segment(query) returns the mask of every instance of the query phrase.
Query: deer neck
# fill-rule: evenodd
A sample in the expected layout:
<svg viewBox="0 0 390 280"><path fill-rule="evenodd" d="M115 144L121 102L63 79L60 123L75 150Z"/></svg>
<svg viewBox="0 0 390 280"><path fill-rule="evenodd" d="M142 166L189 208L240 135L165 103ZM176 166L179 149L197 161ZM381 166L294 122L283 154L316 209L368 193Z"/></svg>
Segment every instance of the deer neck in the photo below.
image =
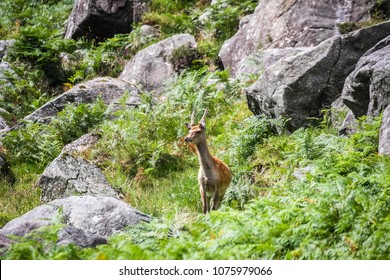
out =
<svg viewBox="0 0 390 280"><path fill-rule="evenodd" d="M207 143L208 142L204 141L203 142L196 144L199 161L201 166L204 171L211 170L212 167L214 162L213 159L213 158L208 149Z"/></svg>

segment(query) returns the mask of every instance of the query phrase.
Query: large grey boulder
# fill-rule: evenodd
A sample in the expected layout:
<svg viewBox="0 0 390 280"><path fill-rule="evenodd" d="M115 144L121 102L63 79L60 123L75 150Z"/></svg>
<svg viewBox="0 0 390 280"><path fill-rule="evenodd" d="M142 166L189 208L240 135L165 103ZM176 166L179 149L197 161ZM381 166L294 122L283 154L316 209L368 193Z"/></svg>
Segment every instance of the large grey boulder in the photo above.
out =
<svg viewBox="0 0 390 280"><path fill-rule="evenodd" d="M38 181L38 185L42 188L41 198L41 202L45 203L59 198L63 198L74 195L88 195L104 197L112 197L119 198L120 196L118 192L111 187L103 173L94 165L79 157L75 157L65 153L61 153L54 161L48 165Z"/></svg>
<svg viewBox="0 0 390 280"><path fill-rule="evenodd" d="M379 154L386 155L390 155L390 106L388 106L384 111L383 113L382 122L380 130L379 141L379 145L378 150Z"/></svg>
<svg viewBox="0 0 390 280"><path fill-rule="evenodd" d="M280 61L267 69L257 82L246 90L249 108L255 114L263 114L275 118L284 117L289 119L289 129L294 130L310 124L310 119L319 117L322 109L330 107L331 103L335 101L341 92L346 78L354 69L361 56L378 42L390 34L390 21L353 32L346 35L336 36L323 42L312 50Z"/></svg>
<svg viewBox="0 0 390 280"><path fill-rule="evenodd" d="M338 28L338 24L344 22L352 22L368 20L371 17L369 12L372 5L371 1L329 0L317 0L313 1L301 0L261 0L254 13L243 18L240 22L239 30L235 36L225 42L222 47L219 55L225 68L230 68L232 76L235 76L239 63L247 56L262 48L275 48L298 47L315 46L329 38L339 34Z"/></svg>
<svg viewBox="0 0 390 280"><path fill-rule="evenodd" d="M344 103L353 113L356 118L366 115L377 117L390 103L390 36L389 36L377 44L360 58L355 69L348 77L345 82L341 97Z"/></svg>
<svg viewBox="0 0 390 280"><path fill-rule="evenodd" d="M76 0L70 17L67 22L65 37L66 38L78 39L82 37L99 41L112 37L116 34L123 34L131 32L131 24L140 22L141 17L145 11L147 1L143 0L118 0L114 1L110 0Z"/></svg>
<svg viewBox="0 0 390 280"><path fill-rule="evenodd" d="M23 236L29 233L33 230L56 223L59 219L65 226L60 232L58 238L58 244L67 244L72 243L82 247L89 247L104 243L106 243L108 237L121 231L124 227L128 227L144 221L148 222L151 218L121 201L110 197L72 196L62 199L58 199L46 204L39 206L20 217L8 222L0 231L0 236L4 237L12 235L19 236Z"/></svg>
<svg viewBox="0 0 390 280"><path fill-rule="evenodd" d="M177 72L174 65L175 55L181 59L182 54L190 53L196 50L197 44L193 36L186 34L178 34L150 46L138 52L130 62L126 66L119 78L136 85L147 91L157 90L161 88L166 81L174 76ZM188 64L192 62L191 57L189 57Z"/></svg>
<svg viewBox="0 0 390 280"><path fill-rule="evenodd" d="M26 117L25 120L37 121L46 123L48 122L68 105L70 104L77 105L84 103L90 103L95 102L99 96L104 103L113 106L114 108L120 107L122 97L128 95L125 103L129 107L133 107L140 104L139 92L136 88L125 81L109 77L103 77L101 78L97 78L93 80L78 84L71 89L47 103Z"/></svg>

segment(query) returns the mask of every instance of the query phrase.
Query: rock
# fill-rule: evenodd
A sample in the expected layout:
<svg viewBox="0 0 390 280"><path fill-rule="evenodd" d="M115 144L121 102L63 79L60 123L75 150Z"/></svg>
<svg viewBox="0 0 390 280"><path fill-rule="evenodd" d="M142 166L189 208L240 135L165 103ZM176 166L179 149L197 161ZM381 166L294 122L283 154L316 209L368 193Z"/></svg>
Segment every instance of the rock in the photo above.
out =
<svg viewBox="0 0 390 280"><path fill-rule="evenodd" d="M144 36L149 37L147 36L155 37L159 36L159 32L158 29L154 28L153 26L147 25L142 25L140 29L141 36Z"/></svg>
<svg viewBox="0 0 390 280"><path fill-rule="evenodd" d="M86 151L92 147L98 142L102 135L96 132L91 132L68 144L63 148L61 154L72 154L76 153L80 154Z"/></svg>
<svg viewBox="0 0 390 280"><path fill-rule="evenodd" d="M3 62L7 55L7 49L13 45L15 41L16 40L0 40L0 62Z"/></svg>
<svg viewBox="0 0 390 280"><path fill-rule="evenodd" d="M313 49L305 46L301 48L272 48L260 51L257 52L248 56L240 62L236 75L240 79L247 75L256 74L260 73L280 60L297 54L306 51Z"/></svg>
<svg viewBox="0 0 390 280"><path fill-rule="evenodd" d="M90 40L93 39L99 41L112 37L116 34L130 33L132 24L140 22L140 20L147 7L146 6L147 1L141 0L119 0L115 1L107 0L76 0L70 17L67 22L67 26L65 34L65 38L78 39L84 37Z"/></svg>
<svg viewBox="0 0 390 280"><path fill-rule="evenodd" d="M183 50L183 54L188 50L196 50L197 45L194 37L187 34L178 34L150 46L138 52L130 62L126 66L123 72L120 74L119 79L122 79L132 84L139 86L147 91L157 90L162 87L165 82L176 74L174 64L172 61L172 55L175 54L179 56L178 50Z"/></svg>
<svg viewBox="0 0 390 280"><path fill-rule="evenodd" d="M9 164L4 154L0 153L0 183L3 182L5 182L11 185L13 185L15 182L15 177L11 169L10 168Z"/></svg>
<svg viewBox="0 0 390 280"><path fill-rule="evenodd" d="M379 115L390 103L390 36L389 36L377 44L360 58L355 69L348 77L345 82L341 97L344 103L353 113L356 118L366 115L375 117Z"/></svg>
<svg viewBox="0 0 390 280"><path fill-rule="evenodd" d="M60 232L58 236L58 244L67 244L72 243L82 247L90 247L99 244L106 243L107 238L114 234L119 232L125 227L131 226L143 221L149 222L150 217L142 213L121 201L110 197L73 196L62 199L58 199L37 207L24 215L9 222L0 230L0 235L3 238L12 235L23 236L29 233L33 230L56 223L60 215L61 221L65 226Z"/></svg>
<svg viewBox="0 0 390 280"><path fill-rule="evenodd" d="M60 198L64 198L73 195L90 195L94 196L119 198L120 196L118 192L111 187L106 178L96 166L79 157L76 158L67 154L60 154L53 162L48 165L37 183L42 189L41 198L41 202L44 203Z"/></svg>
<svg viewBox="0 0 390 280"><path fill-rule="evenodd" d="M240 63L244 58L262 48L308 47L317 45L327 39L339 34L337 24L343 22L353 22L367 20L370 18L371 1L331 0L314 1L300 0L261 0L254 13L245 17L240 22L239 31L231 38L224 43L220 51L219 55L225 68L230 68L232 76L235 77L236 72Z"/></svg>
<svg viewBox="0 0 390 280"><path fill-rule="evenodd" d="M331 103L335 101L342 91L345 79L353 70L360 57L378 42L390 34L390 21L329 39L317 46L311 51L305 52L278 62L267 69L257 82L246 90L248 105L254 114L263 114L275 118L284 117L289 119L288 128L292 131L311 123L310 119L319 117L322 109L330 107Z"/></svg>
<svg viewBox="0 0 390 280"><path fill-rule="evenodd" d="M4 87L12 87L12 83L10 82L8 77L12 76L13 78L15 75L15 73L12 68L10 64L6 62L0 62L0 97L2 96L1 91Z"/></svg>
<svg viewBox="0 0 390 280"><path fill-rule="evenodd" d="M348 112L340 128L339 129L339 135L345 135L343 136L354 134L358 131L358 125L357 121L352 112L353 111L348 111Z"/></svg>
<svg viewBox="0 0 390 280"><path fill-rule="evenodd" d="M7 132L10 129L6 122L3 118L3 117L0 116L0 136L3 133Z"/></svg>
<svg viewBox="0 0 390 280"><path fill-rule="evenodd" d="M379 145L378 150L379 154L386 155L390 155L390 106L388 106L384 111L383 113L382 122L380 130L379 141Z"/></svg>
<svg viewBox="0 0 390 280"><path fill-rule="evenodd" d="M83 83L77 85L68 91L59 96L53 100L47 103L26 117L25 120L37 121L39 122L48 123L56 114L64 109L67 104L79 105L83 103L92 103L100 96L105 104L110 104L114 111L120 107L120 100L125 94L129 95L125 103L127 106L132 107L140 105L139 92L135 87L124 81L108 77L102 77L104 78L99 78Z"/></svg>
<svg viewBox="0 0 390 280"><path fill-rule="evenodd" d="M10 245L14 243L14 241L10 240L10 239L0 235L0 254L1 254L5 251L7 250L4 250L10 246Z"/></svg>

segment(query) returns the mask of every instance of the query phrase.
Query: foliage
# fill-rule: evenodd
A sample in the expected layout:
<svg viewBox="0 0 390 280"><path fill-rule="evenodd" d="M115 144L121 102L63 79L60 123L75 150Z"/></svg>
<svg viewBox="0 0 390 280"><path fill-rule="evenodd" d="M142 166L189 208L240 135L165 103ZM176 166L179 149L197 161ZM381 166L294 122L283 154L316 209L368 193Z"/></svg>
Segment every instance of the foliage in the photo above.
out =
<svg viewBox="0 0 390 280"><path fill-rule="evenodd" d="M239 21L243 16L252 12L258 4L258 0L247 0L243 1L233 0L221 0L213 5L208 5L210 1L198 0L177 1L159 0L150 0L150 11L143 16L143 22L153 26L157 26L161 31L163 36L166 37L180 33L188 33L197 37L198 41L199 49L205 60L208 63L216 64L218 52L224 41L234 35L238 29ZM205 20L198 19L203 16Z"/></svg>
<svg viewBox="0 0 390 280"><path fill-rule="evenodd" d="M104 136L90 156L100 165L113 183L120 185L129 203L141 210L159 217L148 224L141 224L112 237L108 244L88 249L72 247L50 247L30 257L46 258L105 259L339 259L388 259L390 255L388 240L390 210L389 183L390 159L376 155L380 118L373 120L362 119L359 124L359 132L350 137L339 137L333 128L325 125L313 128L301 129L290 135L283 133L283 123L274 122L263 117L249 117L243 113L241 94L230 90L236 87L225 78L225 73L210 73L204 70L185 71L167 87L165 103L155 103L151 96L144 95L143 103L138 110L118 111L116 119L104 122L100 127ZM208 137L212 152L227 161L234 172L234 180L220 210L206 215L199 214L200 202L196 186L197 161L189 146L183 145L180 139L185 133L184 124L193 108L197 108L198 119L206 107L210 108L210 114L207 120ZM13 247L6 253L5 258L17 258L30 242L27 238L22 240L23 248ZM230 161L236 157L243 158Z"/></svg>
<svg viewBox="0 0 390 280"><path fill-rule="evenodd" d="M34 69L25 65L21 65L14 69L14 73L7 73L7 76L2 85L2 93L0 96L0 108L5 109L1 113L2 117L11 125L15 124L17 121L41 106L48 100L51 93L50 89L45 92L42 89L48 89L48 84L42 81L42 71ZM25 79L22 79L18 76L23 73Z"/></svg>
<svg viewBox="0 0 390 280"><path fill-rule="evenodd" d="M284 154L281 166L288 163L292 170L305 166L312 166L303 176L289 180L287 185L283 184L283 180L265 196L259 197L246 204L243 210L239 211L223 206L223 210L212 212L208 216L198 215L186 215L168 216L148 224L142 224L111 238L108 244L83 251L85 258L100 259L279 259L388 259L390 255L390 248L387 234L390 229L389 169L390 161L388 157L379 157L372 151L375 147L379 120L372 123L364 121L360 132L350 138L339 137L324 129L306 129L295 132L287 145L277 136L271 136L270 140L277 144ZM257 155L265 148L258 147ZM299 149L304 141L306 146ZM309 148L312 152L302 152Z"/></svg>
<svg viewBox="0 0 390 280"><path fill-rule="evenodd" d="M194 14L194 10L193 10L196 0L175 1L163 0L152 0L148 2L150 11L144 15L142 21L147 24L154 26L159 26L162 33L171 35L181 33L188 33L193 34L194 28L193 18Z"/></svg>
<svg viewBox="0 0 390 280"><path fill-rule="evenodd" d="M226 84L225 72L210 73L205 69L193 71L183 71L181 75L169 83L164 92L164 102L157 102L151 94L144 93L142 105L137 109L120 111L116 113L117 118L103 123L100 127L103 136L99 143L96 151L91 153L92 159L100 165L105 171L113 185L119 187L126 194L131 205L137 206L141 210L159 216L165 211L164 199L175 197L183 197L178 202L179 206L190 207L185 202L192 201L191 210L199 205L197 188L194 195L194 181L191 179L196 177L196 162L194 152L194 147L189 147L182 141L187 131L184 123L189 121L192 110L196 108L198 119L206 107L210 110L209 131L210 135L220 134L224 119L237 101L238 94L233 91L233 85ZM147 195L154 203L145 203L142 198ZM172 185L172 181L178 181L177 185ZM219 115L220 119L214 117Z"/></svg>
<svg viewBox="0 0 390 280"><path fill-rule="evenodd" d="M1 211L0 216L0 227L4 226L9 221L20 216L29 211L38 205L39 205L40 192L34 185L42 171L37 166L24 163L13 169L17 181L15 185L10 185L0 181L0 207Z"/></svg>
<svg viewBox="0 0 390 280"><path fill-rule="evenodd" d="M148 35L142 34L140 25L134 26L131 34L118 34L111 38L110 38L103 42L99 42L97 45L92 42L77 42L77 51L69 51L63 64L64 69L68 74L70 83L73 84L99 76L118 76L125 66L125 65L138 51L156 41L158 35Z"/></svg>
<svg viewBox="0 0 390 280"><path fill-rule="evenodd" d="M102 121L103 115L105 111L106 107L100 99L91 105L87 104L82 104L78 106L73 106L69 105L62 111L58 115L50 124L35 123L31 121L26 121L24 126L8 133L2 140L4 146L12 156L11 160L14 164L19 163L28 163L35 164L39 167L44 167L56 157L60 152L63 146L71 141L76 139L84 134L95 125Z"/></svg>
<svg viewBox="0 0 390 280"><path fill-rule="evenodd" d="M105 107L101 100L91 105L69 106L49 124L27 122L23 127L8 134L2 141L17 179L16 186L0 185L0 226L39 204L39 191L35 186L36 179L46 166L59 152L65 144L93 128L100 129L102 137L94 148L83 155L99 166L113 186L122 191L125 201L136 208L155 217L149 224L143 223L112 236L107 244L85 249L73 245L57 246L57 236L63 225L59 222L17 240L7 252L0 252L1 258L10 259L389 259L390 203L389 183L390 179L390 158L377 154L380 119L360 119L357 134L343 138L324 120L320 126L296 130L292 135L284 131L284 120L270 120L263 116L251 116L241 91L246 85L230 80L227 71L213 71L206 67L198 69L201 63L169 81L159 97L152 93L142 93L142 105L130 110L124 107L115 113L114 118L103 120ZM0 5L0 36L17 38L19 42L11 53L17 77L10 76L9 81L15 86L3 92L0 106L13 114L9 119L16 120L51 97L54 93L48 80L42 82L47 64L56 65L60 52L66 51L69 62L64 69L70 85L99 75L116 75L125 62L139 50L154 41L155 37L142 37L140 27L136 26L131 34L120 35L101 43L63 41L58 37L63 27L54 16L57 11L68 11L72 1L5 0ZM159 27L163 38L183 31L196 35L199 48L205 62L212 64L223 41L237 30L239 19L254 9L258 1L225 0L210 7L209 1L182 1L150 0L151 8L142 21ZM206 215L200 214L201 206L196 177L198 165L194 147L183 142L187 131L184 125L195 108L197 121L207 107L210 111L206 120L208 141L211 152L229 165L234 176L221 208ZM204 12L209 14L202 24L197 20ZM11 9L1 9L13 1L18 5ZM180 62L183 49L173 56Z"/></svg>

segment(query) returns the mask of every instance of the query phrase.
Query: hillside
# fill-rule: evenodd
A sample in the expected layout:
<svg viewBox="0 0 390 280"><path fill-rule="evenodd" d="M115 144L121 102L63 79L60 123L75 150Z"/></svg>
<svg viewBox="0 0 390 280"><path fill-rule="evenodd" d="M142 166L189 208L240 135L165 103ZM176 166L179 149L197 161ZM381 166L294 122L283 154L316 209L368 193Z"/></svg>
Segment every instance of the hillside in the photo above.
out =
<svg viewBox="0 0 390 280"><path fill-rule="evenodd" d="M330 8L328 1L210 0L123 0L110 4L103 0L23 0L19 1L3 0L0 7L0 259L373 259L390 259L390 99L388 95L390 88L390 8L387 1L339 1ZM218 210L203 214L197 179L199 164L195 146L183 141L189 130L185 126L194 110L198 121L207 107L208 113L206 120L207 141L211 153L225 162L231 169L233 180Z"/></svg>

